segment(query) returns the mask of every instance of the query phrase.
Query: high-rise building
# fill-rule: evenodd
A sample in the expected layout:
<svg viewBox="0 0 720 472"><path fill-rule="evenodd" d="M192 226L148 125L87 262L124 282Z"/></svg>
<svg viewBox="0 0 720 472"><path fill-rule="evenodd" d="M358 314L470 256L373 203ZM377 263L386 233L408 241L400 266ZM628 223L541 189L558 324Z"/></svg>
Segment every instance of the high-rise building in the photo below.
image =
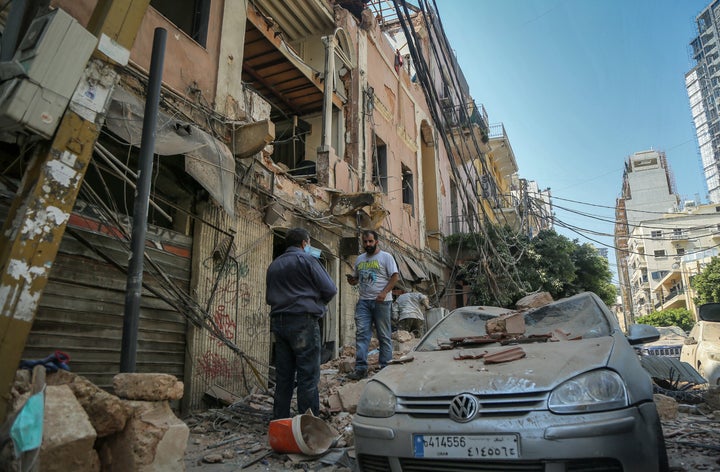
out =
<svg viewBox="0 0 720 472"><path fill-rule="evenodd" d="M718 43L720 32L720 0L714 0L696 17L697 35L690 44L694 60L696 64L685 76L686 87L690 103L692 116L696 131L704 175L708 192L708 199L714 203L720 202L720 126L719 113L720 105L717 97L720 97L720 50Z"/></svg>
<svg viewBox="0 0 720 472"><path fill-rule="evenodd" d="M621 195L617 200L616 207L615 243L618 274L625 317L621 322L626 326L632 323L636 314L634 308L636 304L633 299L637 297L637 293L633 292L632 282L630 278L629 260L632 255L641 250L629 245L630 236L643 220L651 219L661 214L677 211L679 206L679 200L675 189L674 180L664 153L652 150L635 153L626 160ZM638 287L642 290L650 289L641 283Z"/></svg>

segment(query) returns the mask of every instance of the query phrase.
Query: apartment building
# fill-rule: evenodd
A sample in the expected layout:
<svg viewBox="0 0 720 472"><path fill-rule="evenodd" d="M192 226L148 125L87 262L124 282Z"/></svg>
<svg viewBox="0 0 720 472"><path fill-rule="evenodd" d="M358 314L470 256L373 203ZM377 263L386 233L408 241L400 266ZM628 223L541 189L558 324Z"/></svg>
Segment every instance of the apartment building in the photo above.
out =
<svg viewBox="0 0 720 472"><path fill-rule="evenodd" d="M449 45L442 38L440 24L430 11L414 8L387 21L380 13L383 2L304 0L200 1L56 0L50 12L24 10L25 2L13 2L8 21L22 17L30 24L31 41L19 34L14 58L25 70L4 83L0 110L0 163L6 171L0 190L0 220L4 223L0 244L1 294L5 336L0 342L3 363L0 388L8 384L15 358L42 358L57 348L73 354L73 370L108 388L120 358L132 208L155 47L159 29L166 32L149 207L143 300L139 312L137 372L170 372L186 382L185 408L197 407L210 387L241 393L267 385L272 350L264 291L265 268L283 249L284 233L295 225L307 227L323 264L340 289L323 321L323 342L327 359L354 342L353 312L358 293L344 281L359 251L359 233L366 228L379 231L383 248L395 254L403 280L429 294L435 304L451 308L457 301L450 278L453 265L442 242L447 235L480 225L486 196L505 194L502 182L516 167L514 156L498 148L490 164L487 117L475 105ZM411 26L409 42L423 45L404 56L394 47L399 23ZM455 136L464 138L466 152L458 152ZM39 59L55 61L50 68Z"/></svg>
<svg viewBox="0 0 720 472"><path fill-rule="evenodd" d="M631 278L630 257L636 255L637 250L629 245L630 239L638 227L643 221L678 209L679 203L671 171L664 153L652 150L635 153L627 158L623 175L621 195L616 201L614 238L616 250L616 256L622 303L625 311L621 323L626 326L633 323L636 316L640 316L635 311L639 297L638 292L632 290L633 282ZM643 286L642 290L649 290L649 287Z"/></svg>

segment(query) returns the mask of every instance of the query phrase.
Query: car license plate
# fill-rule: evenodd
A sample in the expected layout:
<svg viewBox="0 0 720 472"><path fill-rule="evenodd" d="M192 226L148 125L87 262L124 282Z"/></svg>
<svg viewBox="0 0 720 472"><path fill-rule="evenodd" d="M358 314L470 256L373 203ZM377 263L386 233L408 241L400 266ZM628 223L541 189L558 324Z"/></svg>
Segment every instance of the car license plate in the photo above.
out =
<svg viewBox="0 0 720 472"><path fill-rule="evenodd" d="M432 435L414 434L413 441L414 457L435 458L469 458L478 459L489 458L512 459L520 458L520 447L518 435Z"/></svg>

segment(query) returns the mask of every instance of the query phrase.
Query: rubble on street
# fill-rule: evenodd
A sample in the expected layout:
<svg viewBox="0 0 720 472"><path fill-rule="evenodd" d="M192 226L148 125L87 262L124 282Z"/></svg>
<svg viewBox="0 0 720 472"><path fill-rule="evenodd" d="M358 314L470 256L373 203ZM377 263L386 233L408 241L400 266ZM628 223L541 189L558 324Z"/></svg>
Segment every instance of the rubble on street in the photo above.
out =
<svg viewBox="0 0 720 472"><path fill-rule="evenodd" d="M344 347L339 357L321 366L320 394L321 406L319 417L338 435L330 448L319 456L277 453L271 449L268 439L268 426L272 418L272 391L254 392L243 397L216 393L222 390L209 389L206 400L217 407L189 414L180 419L172 412L171 403L179 398L182 386L174 377L163 374L119 374L114 382L115 395L105 392L80 376L64 371L47 374L45 430L39 456L42 470L104 471L109 470L160 471L221 472L230 471L291 471L298 470L332 472L353 471L355 466L354 441L351 423L363 388L378 368L377 340L370 343L370 377L356 382L345 377L354 369L354 347ZM720 471L720 387L682 386L676 391L658 387L654 399L661 417L671 470L675 472ZM16 410L29 395L30 371L19 370L13 391ZM401 361L418 340L406 333L394 333L394 361ZM20 470L9 443L5 443L0 455L0 470ZM293 411L299 413L293 400Z"/></svg>

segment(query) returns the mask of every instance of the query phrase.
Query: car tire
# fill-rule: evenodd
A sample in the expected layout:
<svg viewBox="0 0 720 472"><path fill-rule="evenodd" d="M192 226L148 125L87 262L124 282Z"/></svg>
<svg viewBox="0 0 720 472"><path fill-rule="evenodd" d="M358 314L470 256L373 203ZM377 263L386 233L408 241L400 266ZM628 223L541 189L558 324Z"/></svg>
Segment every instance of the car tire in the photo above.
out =
<svg viewBox="0 0 720 472"><path fill-rule="evenodd" d="M658 448L658 472L669 472L670 470L668 457L661 423L658 418L658 422L656 424L656 432Z"/></svg>

